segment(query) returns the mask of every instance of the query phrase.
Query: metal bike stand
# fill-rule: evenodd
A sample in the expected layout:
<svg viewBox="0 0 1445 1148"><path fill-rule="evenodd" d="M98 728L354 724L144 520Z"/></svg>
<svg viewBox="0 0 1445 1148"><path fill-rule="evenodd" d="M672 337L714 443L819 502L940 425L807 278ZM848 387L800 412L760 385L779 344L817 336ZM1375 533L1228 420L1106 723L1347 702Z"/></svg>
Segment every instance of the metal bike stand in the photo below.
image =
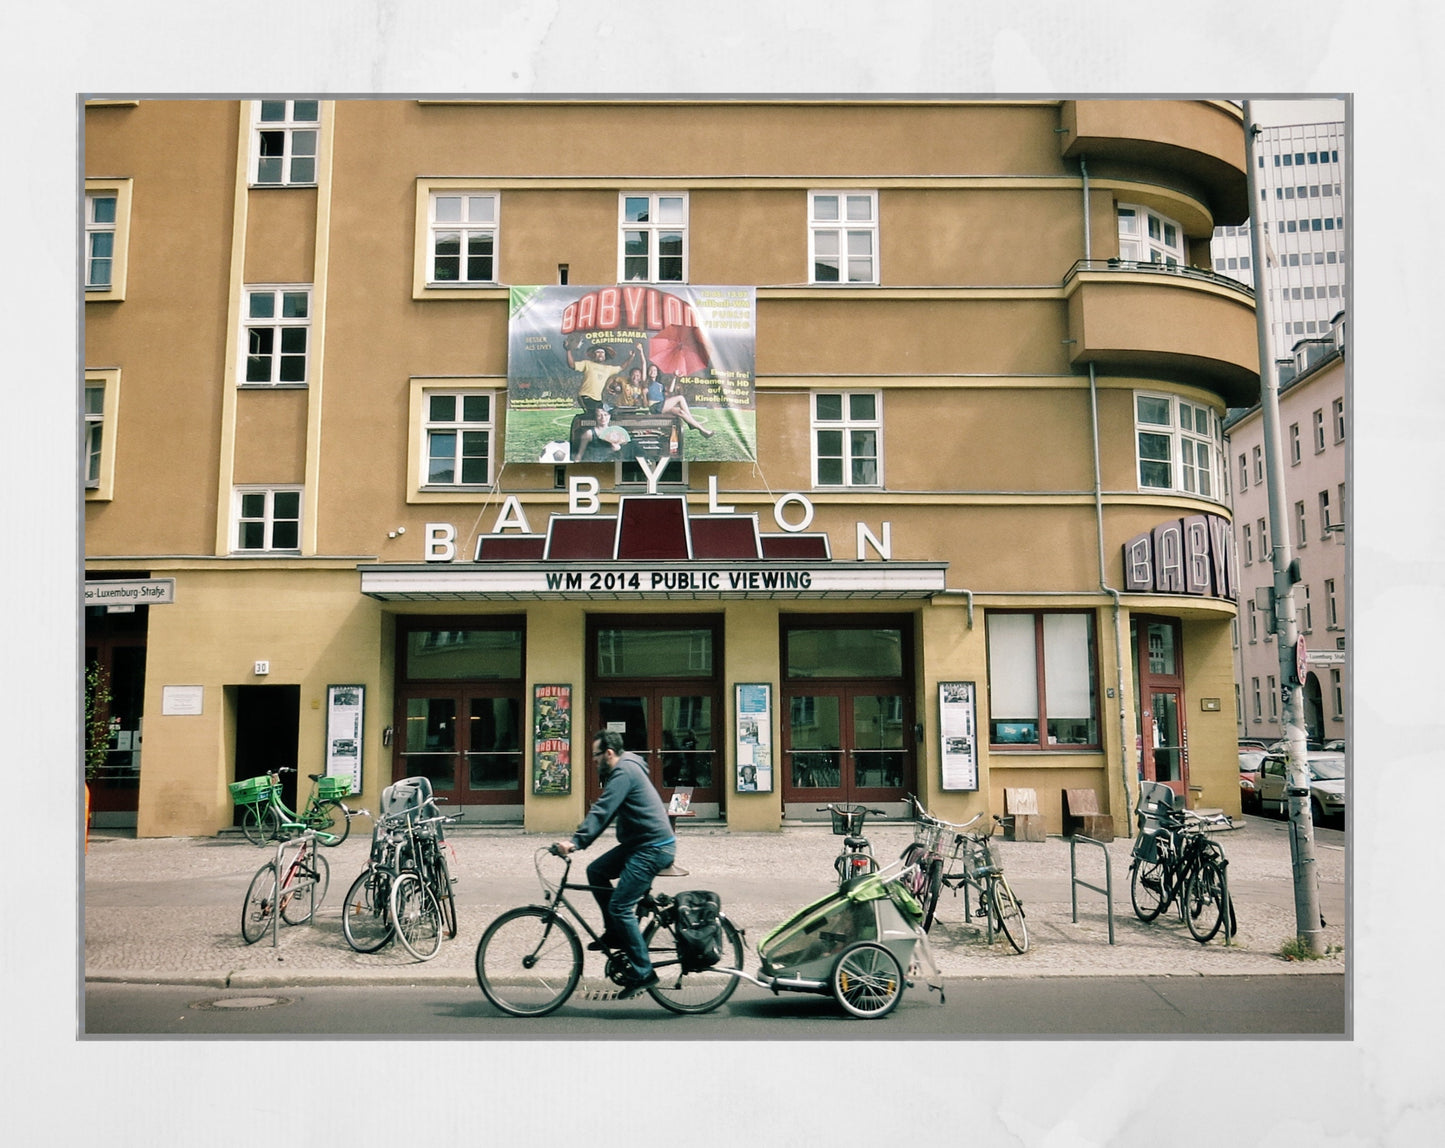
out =
<svg viewBox="0 0 1445 1148"><path fill-rule="evenodd" d="M284 851L288 845L296 844L298 848L304 848L307 840L306 836L288 841L278 842L275 862L276 868L276 884L272 912L272 944L274 949L279 946L279 926L281 914L280 908L282 895L283 875L282 862ZM309 881L310 913L307 922L314 922L316 905L316 879Z"/></svg>
<svg viewBox="0 0 1445 1148"><path fill-rule="evenodd" d="M1077 835L1070 837L1072 922L1078 924L1078 887L1082 887L1103 894L1106 898L1109 944L1115 944L1114 921L1112 903L1112 874L1111 859L1105 844L1098 840L1084 836ZM1099 847L1104 856L1105 866L1105 888L1080 880L1077 875L1076 852L1076 845L1081 842Z"/></svg>

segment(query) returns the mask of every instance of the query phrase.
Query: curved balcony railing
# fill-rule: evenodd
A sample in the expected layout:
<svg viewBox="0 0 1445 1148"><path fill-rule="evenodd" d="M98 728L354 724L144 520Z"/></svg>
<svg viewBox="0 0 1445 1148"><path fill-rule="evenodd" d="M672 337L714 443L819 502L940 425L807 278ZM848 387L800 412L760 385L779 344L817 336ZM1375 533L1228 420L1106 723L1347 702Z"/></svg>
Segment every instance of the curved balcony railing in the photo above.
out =
<svg viewBox="0 0 1445 1148"><path fill-rule="evenodd" d="M1062 282L1065 287L1081 272L1121 272L1153 274L1175 278L1206 282L1232 289L1253 300L1255 293L1252 288L1236 279L1210 270L1187 266L1109 258L1104 260L1094 259L1083 259L1076 261L1065 275Z"/></svg>

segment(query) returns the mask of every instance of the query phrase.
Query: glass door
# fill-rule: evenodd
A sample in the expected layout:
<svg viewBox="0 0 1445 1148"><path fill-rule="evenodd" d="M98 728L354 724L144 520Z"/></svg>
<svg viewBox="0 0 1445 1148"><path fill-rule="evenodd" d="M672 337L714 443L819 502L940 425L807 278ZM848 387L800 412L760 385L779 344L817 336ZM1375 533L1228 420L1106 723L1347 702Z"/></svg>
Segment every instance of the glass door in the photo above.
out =
<svg viewBox="0 0 1445 1148"><path fill-rule="evenodd" d="M908 734L912 727L911 708L903 692L885 692L876 687L856 686L790 691L787 698L783 748L785 765L785 800L796 802L878 802L902 800L907 793L905 780L912 762Z"/></svg>
<svg viewBox="0 0 1445 1148"><path fill-rule="evenodd" d="M519 700L511 693L432 690L404 698L404 722L394 777L425 776L430 780L437 796L455 804L521 804L522 796L523 753L521 744Z"/></svg>
<svg viewBox="0 0 1445 1148"><path fill-rule="evenodd" d="M654 686L604 694L596 699L596 716L586 736L599 729L614 729L622 734L625 749L637 754L646 762L654 785L665 794L682 785L693 789L692 803L720 801L721 792L715 720L717 709L715 693L684 690L671 686ZM601 793L597 773L589 764L587 795L589 803Z"/></svg>
<svg viewBox="0 0 1445 1148"><path fill-rule="evenodd" d="M1137 740L1140 778L1167 784L1176 795L1187 796L1188 764L1180 623L1173 619L1140 617L1131 620L1131 637L1134 653Z"/></svg>

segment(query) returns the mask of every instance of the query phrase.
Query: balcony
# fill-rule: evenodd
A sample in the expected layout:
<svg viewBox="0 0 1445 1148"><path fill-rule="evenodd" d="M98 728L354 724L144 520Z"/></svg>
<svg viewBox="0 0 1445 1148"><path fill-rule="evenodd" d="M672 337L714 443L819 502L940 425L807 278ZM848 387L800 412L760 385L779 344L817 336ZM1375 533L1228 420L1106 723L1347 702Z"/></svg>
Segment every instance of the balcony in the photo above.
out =
<svg viewBox="0 0 1445 1148"><path fill-rule="evenodd" d="M1116 175L1171 187L1199 197L1212 214L1211 226L1243 223L1249 214L1245 136L1241 109L1221 101L1161 100L1091 100L1065 101L1061 109L1061 154L1068 159L1086 159L1092 176Z"/></svg>
<svg viewBox="0 0 1445 1148"><path fill-rule="evenodd" d="M1063 287L1068 306L1071 365L1082 367L1091 363L1107 373L1166 379L1199 386L1219 395L1228 406L1249 406L1259 400L1258 347L1253 292L1243 284L1205 270L1109 259L1077 262L1064 278Z"/></svg>

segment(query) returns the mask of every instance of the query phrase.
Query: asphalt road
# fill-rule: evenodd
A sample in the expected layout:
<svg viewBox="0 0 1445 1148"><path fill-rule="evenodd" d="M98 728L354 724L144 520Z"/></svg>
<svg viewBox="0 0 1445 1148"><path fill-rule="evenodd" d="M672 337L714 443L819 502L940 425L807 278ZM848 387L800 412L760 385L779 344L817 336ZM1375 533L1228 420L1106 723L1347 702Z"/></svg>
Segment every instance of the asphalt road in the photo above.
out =
<svg viewBox="0 0 1445 1148"><path fill-rule="evenodd" d="M701 1017L673 1016L647 997L625 1002L584 1000L579 993L551 1017L523 1020L502 1015L476 989L433 986L328 986L240 991L199 987L91 983L85 990L82 1037L150 1035L166 1039L272 1037L432 1037L462 1039L605 1039L650 1037L669 1040L856 1039L1134 1036L1141 1037L1227 1037L1268 1034L1341 1038L1346 1032L1346 979L1341 973L1301 976L962 978L947 979L944 1002L920 985L909 990L897 1010L880 1021L849 1019L830 997L770 993L744 983L718 1011Z"/></svg>

